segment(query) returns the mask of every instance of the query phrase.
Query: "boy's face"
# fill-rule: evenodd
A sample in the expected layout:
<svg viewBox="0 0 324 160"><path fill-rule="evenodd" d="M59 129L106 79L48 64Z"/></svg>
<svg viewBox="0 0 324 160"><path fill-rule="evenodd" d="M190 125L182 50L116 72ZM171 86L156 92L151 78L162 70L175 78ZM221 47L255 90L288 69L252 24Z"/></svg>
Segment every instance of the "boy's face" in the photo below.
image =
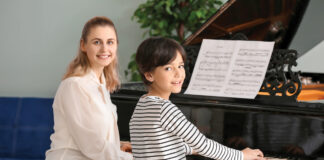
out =
<svg viewBox="0 0 324 160"><path fill-rule="evenodd" d="M156 68L153 72L145 74L147 80L151 81L152 83L150 87L149 93L153 93L154 95L159 96L165 99L168 99L171 93L179 93L181 90L182 85L185 78L185 72L183 59L180 53L178 51L176 57L171 63L170 63L163 66L160 66Z"/></svg>

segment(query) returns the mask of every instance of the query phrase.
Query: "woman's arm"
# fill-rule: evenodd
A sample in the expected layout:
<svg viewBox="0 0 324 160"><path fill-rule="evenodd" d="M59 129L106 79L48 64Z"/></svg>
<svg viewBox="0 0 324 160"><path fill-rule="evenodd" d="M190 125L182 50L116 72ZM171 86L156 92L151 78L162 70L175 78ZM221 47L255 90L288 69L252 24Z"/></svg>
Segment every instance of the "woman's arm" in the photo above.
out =
<svg viewBox="0 0 324 160"><path fill-rule="evenodd" d="M112 115L106 114L101 110L100 106L94 106L92 102L91 96L80 84L75 81L69 81L62 85L63 89L59 97L61 101L61 106L62 111L65 116L67 126L72 137L74 141L84 155L91 159L101 160L114 159L132 159L132 156L128 153L122 152L119 145L116 145L115 139L120 136L113 134L116 133L111 131L116 129L117 125L116 125ZM108 132L112 134L108 134Z"/></svg>

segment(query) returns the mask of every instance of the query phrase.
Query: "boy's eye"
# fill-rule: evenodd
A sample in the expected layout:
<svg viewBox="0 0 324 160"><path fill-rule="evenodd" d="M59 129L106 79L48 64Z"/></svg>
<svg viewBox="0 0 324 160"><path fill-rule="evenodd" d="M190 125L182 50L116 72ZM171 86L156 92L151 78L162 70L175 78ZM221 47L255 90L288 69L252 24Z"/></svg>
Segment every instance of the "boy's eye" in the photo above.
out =
<svg viewBox="0 0 324 160"><path fill-rule="evenodd" d="M166 67L165 70L170 71L172 70L171 67Z"/></svg>

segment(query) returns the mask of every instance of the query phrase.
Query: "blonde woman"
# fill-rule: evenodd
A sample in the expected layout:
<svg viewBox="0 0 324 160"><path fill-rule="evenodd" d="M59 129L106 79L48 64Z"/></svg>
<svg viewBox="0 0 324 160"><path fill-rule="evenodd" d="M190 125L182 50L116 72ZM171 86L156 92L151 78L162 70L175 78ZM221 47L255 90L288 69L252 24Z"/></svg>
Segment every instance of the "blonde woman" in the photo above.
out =
<svg viewBox="0 0 324 160"><path fill-rule="evenodd" d="M85 24L83 29L80 41L79 51L76 57L70 64L57 91L53 104L54 120L54 132L50 138L52 142L51 147L46 153L46 160L129 160L133 159L131 154L120 150L125 148L129 149L130 145L126 143L126 147L120 145L119 133L117 125L117 119L116 106L110 101L110 93L116 90L120 84L117 71L117 50L118 42L116 30L112 21L105 17L94 17Z"/></svg>

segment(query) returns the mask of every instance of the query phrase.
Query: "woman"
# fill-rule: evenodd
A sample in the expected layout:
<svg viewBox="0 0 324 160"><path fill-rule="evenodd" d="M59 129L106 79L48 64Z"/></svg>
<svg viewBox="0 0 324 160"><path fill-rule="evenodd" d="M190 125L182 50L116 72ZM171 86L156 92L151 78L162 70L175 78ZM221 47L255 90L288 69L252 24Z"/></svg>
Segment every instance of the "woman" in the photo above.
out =
<svg viewBox="0 0 324 160"><path fill-rule="evenodd" d="M94 17L87 22L83 29L80 41L79 51L77 56L70 64L57 91L53 104L54 120L54 132L50 138L52 142L51 147L46 153L46 160L53 160L116 160L120 159L125 160L131 160L133 156L129 153L121 151L120 147L125 148L125 146L120 146L119 133L117 125L117 121L116 106L110 101L110 93L116 90L120 84L117 71L117 50L118 42L116 30L112 21L105 17Z"/></svg>

